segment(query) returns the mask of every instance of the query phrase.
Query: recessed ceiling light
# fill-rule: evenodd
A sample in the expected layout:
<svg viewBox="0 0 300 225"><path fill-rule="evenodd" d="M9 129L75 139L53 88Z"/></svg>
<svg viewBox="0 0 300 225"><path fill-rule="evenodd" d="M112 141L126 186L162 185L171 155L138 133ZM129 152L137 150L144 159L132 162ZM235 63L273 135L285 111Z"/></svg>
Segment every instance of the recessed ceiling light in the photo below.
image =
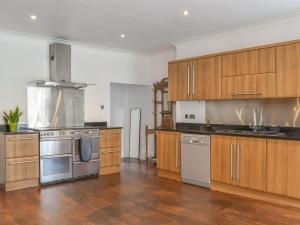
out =
<svg viewBox="0 0 300 225"><path fill-rule="evenodd" d="M184 10L183 14L184 16L188 16L189 13L188 10Z"/></svg>
<svg viewBox="0 0 300 225"><path fill-rule="evenodd" d="M125 34L121 34L121 38L125 38Z"/></svg>
<svg viewBox="0 0 300 225"><path fill-rule="evenodd" d="M35 15L30 15L30 17L32 20L36 20L37 18L37 16Z"/></svg>

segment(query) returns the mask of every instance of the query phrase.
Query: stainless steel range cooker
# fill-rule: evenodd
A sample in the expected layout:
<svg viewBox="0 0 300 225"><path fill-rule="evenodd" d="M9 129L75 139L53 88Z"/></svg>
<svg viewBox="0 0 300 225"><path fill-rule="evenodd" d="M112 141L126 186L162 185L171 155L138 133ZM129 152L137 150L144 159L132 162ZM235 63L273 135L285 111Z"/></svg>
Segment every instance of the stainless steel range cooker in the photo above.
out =
<svg viewBox="0 0 300 225"><path fill-rule="evenodd" d="M40 131L40 180L41 184L55 183L87 176L98 175L100 166L99 153L99 129L49 129L51 130Z"/></svg>

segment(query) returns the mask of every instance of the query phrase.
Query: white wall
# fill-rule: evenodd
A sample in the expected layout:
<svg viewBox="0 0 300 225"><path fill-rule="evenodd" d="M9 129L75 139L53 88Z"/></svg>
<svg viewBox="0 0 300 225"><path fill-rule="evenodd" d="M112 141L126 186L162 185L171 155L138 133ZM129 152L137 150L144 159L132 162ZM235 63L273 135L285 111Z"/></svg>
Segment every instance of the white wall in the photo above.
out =
<svg viewBox="0 0 300 225"><path fill-rule="evenodd" d="M205 101L178 101L180 102L176 102L176 122L196 123L205 123L206 120L205 115L206 117L205 108ZM193 114L195 115L195 119L190 119L185 118L185 114Z"/></svg>
<svg viewBox="0 0 300 225"><path fill-rule="evenodd" d="M143 159L145 158L145 127L147 124L151 124L153 119L152 115L152 111L151 90L152 86L136 85L132 85L116 83L112 83L110 91L111 94L110 99L111 103L110 107L111 109L111 113L110 124L113 126L123 126L122 135L122 157L129 157L129 141L130 119L130 109L135 108L141 108L141 134L140 132L141 153L140 158Z"/></svg>
<svg viewBox="0 0 300 225"><path fill-rule="evenodd" d="M177 59L185 58L214 53L239 49L273 43L292 40L300 39L300 15L295 15L291 16L287 16L283 18L276 20L248 25L244 25L242 28L226 31L200 38L194 38L190 40L175 43L176 49L176 55Z"/></svg>
<svg viewBox="0 0 300 225"><path fill-rule="evenodd" d="M72 45L72 80L75 82L84 82L97 84L95 86L91 86L86 89L85 103L85 121L109 121L110 117L110 82L119 82L131 84L139 84L146 85L150 84L149 61L149 57L145 55L140 54L109 49L86 46L76 43L68 43ZM48 45L54 41L49 39L22 35L14 33L0 32L0 112L7 110L18 105L25 113L20 123L26 123L27 119L26 86L27 82L39 79L48 79L49 75L48 62ZM100 109L100 105L105 105L104 111Z"/></svg>
<svg viewBox="0 0 300 225"><path fill-rule="evenodd" d="M170 46L170 47L154 53L150 55L150 72L151 80L153 83L159 81L164 78L168 76L168 62L174 60L176 57L176 51L175 46Z"/></svg>
<svg viewBox="0 0 300 225"><path fill-rule="evenodd" d="M212 35L200 38L195 38L181 42L175 43L176 49L176 58L179 59L227 51L262 45L279 42L300 39L300 18L299 14L294 16L288 16L279 20L256 24L252 24L238 29L227 31ZM191 102L187 103L178 103L176 109L176 122L196 122L193 120L188 120L184 119L184 114L188 113L192 114L197 112L197 116L201 121L205 120L205 105L200 106L198 102Z"/></svg>

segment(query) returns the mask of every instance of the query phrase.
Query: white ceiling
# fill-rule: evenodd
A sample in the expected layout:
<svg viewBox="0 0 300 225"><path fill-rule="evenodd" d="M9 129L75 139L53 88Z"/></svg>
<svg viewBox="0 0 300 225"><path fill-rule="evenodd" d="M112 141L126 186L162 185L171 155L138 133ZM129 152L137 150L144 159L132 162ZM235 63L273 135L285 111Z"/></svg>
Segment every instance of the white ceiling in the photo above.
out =
<svg viewBox="0 0 300 225"><path fill-rule="evenodd" d="M28 33L102 46L146 52L165 47L174 42L197 36L203 35L262 20L294 12L300 10L300 0L0 0L0 29L9 30ZM29 16L31 14L37 15L38 19L36 21L32 21ZM187 9L190 15L184 18L183 11ZM122 39L119 35L122 33L126 34L126 38Z"/></svg>

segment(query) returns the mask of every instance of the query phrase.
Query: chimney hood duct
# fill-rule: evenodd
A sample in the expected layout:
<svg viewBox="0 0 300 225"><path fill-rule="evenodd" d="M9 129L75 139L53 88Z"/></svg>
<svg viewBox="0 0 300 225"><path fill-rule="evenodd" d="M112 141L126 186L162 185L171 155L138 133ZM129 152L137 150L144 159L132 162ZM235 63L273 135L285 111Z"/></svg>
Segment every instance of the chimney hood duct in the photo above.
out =
<svg viewBox="0 0 300 225"><path fill-rule="evenodd" d="M30 83L28 84L32 86L43 87L52 87L73 88L77 89L81 88L85 88L89 85L85 83L72 83L71 80L71 46L66 44L56 43L54 43L49 45L49 59L50 77L50 81L38 80Z"/></svg>

